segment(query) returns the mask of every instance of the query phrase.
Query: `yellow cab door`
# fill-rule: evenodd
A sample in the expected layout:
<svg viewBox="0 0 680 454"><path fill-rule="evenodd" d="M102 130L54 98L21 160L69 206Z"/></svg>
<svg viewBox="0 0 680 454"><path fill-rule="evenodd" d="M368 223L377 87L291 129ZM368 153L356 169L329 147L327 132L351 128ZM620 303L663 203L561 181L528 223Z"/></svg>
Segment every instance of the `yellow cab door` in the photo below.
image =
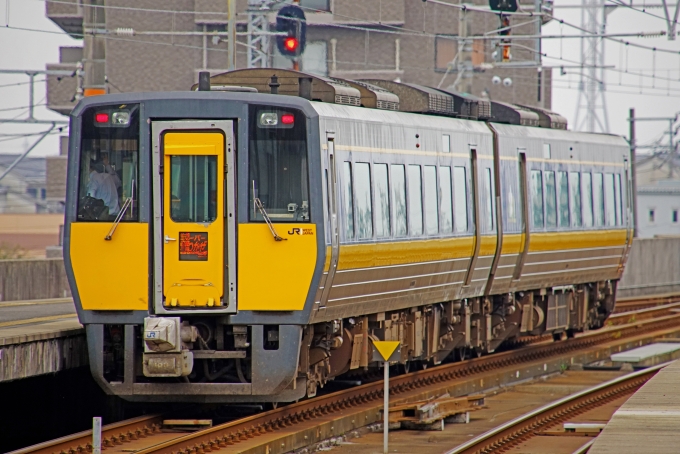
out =
<svg viewBox="0 0 680 454"><path fill-rule="evenodd" d="M166 131L162 134L160 155L163 165L163 178L162 205L163 215L162 238L163 264L163 287L164 305L168 308L204 308L222 306L224 301L225 240L224 215L224 176L225 136L221 131L180 131Z"/></svg>

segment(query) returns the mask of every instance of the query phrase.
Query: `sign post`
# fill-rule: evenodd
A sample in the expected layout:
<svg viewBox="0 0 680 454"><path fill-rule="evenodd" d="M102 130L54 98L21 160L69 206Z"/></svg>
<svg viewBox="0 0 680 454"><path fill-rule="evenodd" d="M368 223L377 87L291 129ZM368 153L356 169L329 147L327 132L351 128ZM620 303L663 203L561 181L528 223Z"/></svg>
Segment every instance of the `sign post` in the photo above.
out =
<svg viewBox="0 0 680 454"><path fill-rule="evenodd" d="M102 417L93 417L93 430L92 437L93 435L92 446L93 447L92 452L94 454L101 454L101 439Z"/></svg>
<svg viewBox="0 0 680 454"><path fill-rule="evenodd" d="M384 428L383 433L383 453L388 454L388 440L389 418L389 363L393 361L399 361L401 353L399 341L373 341L374 350L373 353L373 361L382 361L384 369L384 398L383 421Z"/></svg>

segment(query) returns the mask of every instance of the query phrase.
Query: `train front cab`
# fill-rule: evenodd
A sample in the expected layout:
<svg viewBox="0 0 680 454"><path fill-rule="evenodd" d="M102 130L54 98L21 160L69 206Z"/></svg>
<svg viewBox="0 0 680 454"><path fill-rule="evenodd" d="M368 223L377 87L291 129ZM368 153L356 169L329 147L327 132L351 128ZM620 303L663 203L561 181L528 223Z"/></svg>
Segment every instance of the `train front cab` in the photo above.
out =
<svg viewBox="0 0 680 454"><path fill-rule="evenodd" d="M262 97L263 104L249 104L243 95L193 93L173 102L158 98L129 104L123 95L84 101L72 114L65 251L67 270L81 322L86 325L91 369L95 378L108 393L138 401L241 401L294 400L306 394L304 377L296 378L302 331L314 299L309 290L318 281L324 259L315 217L322 214L311 194L320 192L320 182L309 178L309 167L318 164L318 152L310 154L308 137L318 135L309 116L314 114L305 100Z"/></svg>

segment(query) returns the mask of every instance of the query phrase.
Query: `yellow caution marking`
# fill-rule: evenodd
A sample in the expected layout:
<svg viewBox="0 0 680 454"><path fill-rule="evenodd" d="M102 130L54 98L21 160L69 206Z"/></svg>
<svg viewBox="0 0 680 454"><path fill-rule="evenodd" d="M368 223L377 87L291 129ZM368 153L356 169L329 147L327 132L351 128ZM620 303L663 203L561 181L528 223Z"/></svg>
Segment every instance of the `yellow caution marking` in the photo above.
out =
<svg viewBox="0 0 680 454"><path fill-rule="evenodd" d="M400 341L373 341L373 344L383 359L384 361L388 361L392 355L400 345Z"/></svg>
<svg viewBox="0 0 680 454"><path fill-rule="evenodd" d="M22 325L38 323L59 320L71 318L75 318L78 316L75 314L67 314L63 315L59 315L40 317L29 319L18 320L6 322L0 322L0 327L5 327Z"/></svg>

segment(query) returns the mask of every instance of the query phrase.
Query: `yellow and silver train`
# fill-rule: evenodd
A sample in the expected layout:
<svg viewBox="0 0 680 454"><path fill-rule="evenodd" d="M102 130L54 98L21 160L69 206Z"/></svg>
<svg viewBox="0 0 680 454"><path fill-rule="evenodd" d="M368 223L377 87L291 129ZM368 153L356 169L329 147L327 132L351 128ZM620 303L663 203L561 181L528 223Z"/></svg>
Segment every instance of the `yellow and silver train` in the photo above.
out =
<svg viewBox="0 0 680 454"><path fill-rule="evenodd" d="M401 341L401 362L439 363L451 354L492 352L503 342L520 336L552 334L559 339L578 331L600 328L614 307L616 290L632 240L628 146L622 137L569 131L560 116L542 110L502 104L412 84L378 81L345 81L284 70L262 69L237 71L202 79L197 91L105 95L82 100L71 113L65 243L67 272L81 322L86 328L92 374L106 392L136 401L234 402L284 402L315 395L319 386L346 372L371 368L373 340Z"/></svg>

